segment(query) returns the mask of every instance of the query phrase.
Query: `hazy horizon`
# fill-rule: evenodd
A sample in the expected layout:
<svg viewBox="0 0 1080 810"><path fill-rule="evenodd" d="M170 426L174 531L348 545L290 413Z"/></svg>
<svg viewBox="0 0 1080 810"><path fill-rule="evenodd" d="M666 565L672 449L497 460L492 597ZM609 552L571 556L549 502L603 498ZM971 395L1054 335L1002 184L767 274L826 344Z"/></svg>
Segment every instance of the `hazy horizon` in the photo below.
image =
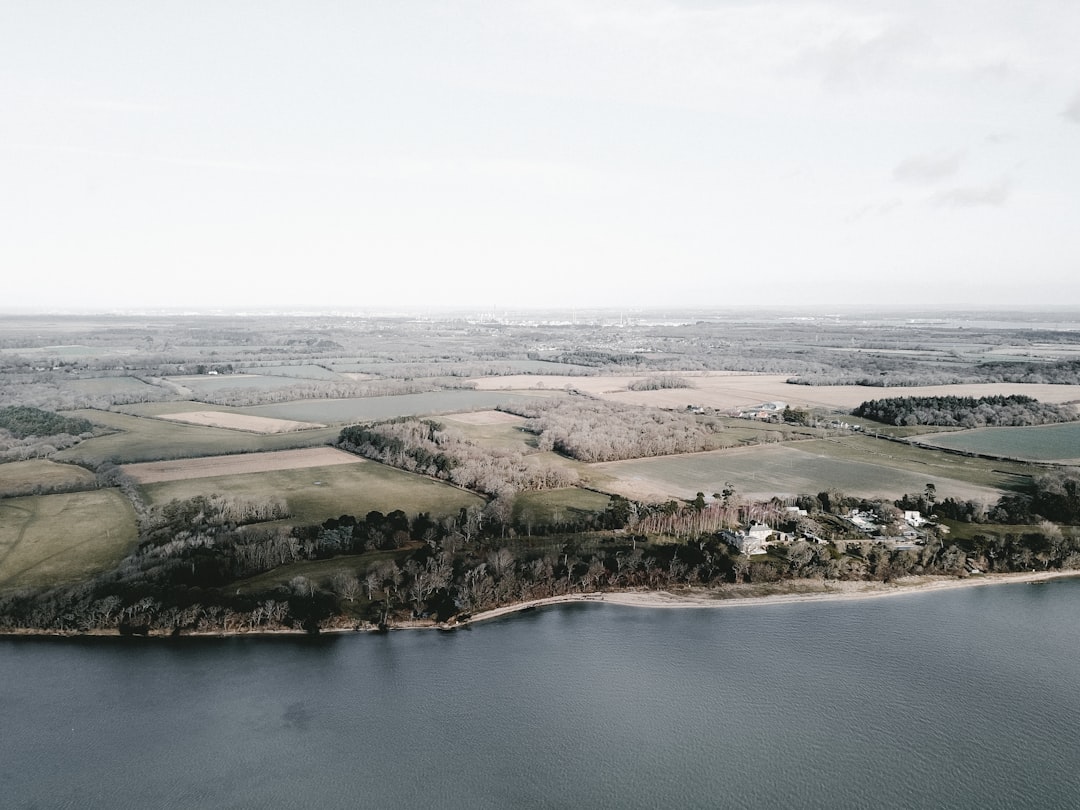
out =
<svg viewBox="0 0 1080 810"><path fill-rule="evenodd" d="M6 109L0 149L3 290L0 311L285 310L736 308L1011 309L1080 300L1080 49L1080 5L1061 2L948 4L923 0L839 0L774 2L679 0L417 4L103 2L82 4L46 0L0 8L0 97Z"/></svg>

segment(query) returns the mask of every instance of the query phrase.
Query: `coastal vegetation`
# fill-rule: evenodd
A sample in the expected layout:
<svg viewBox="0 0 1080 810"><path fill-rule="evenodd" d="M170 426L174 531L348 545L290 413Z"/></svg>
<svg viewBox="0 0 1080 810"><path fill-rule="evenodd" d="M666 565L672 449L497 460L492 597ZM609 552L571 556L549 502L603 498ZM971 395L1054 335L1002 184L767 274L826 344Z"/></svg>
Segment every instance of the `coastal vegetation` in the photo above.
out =
<svg viewBox="0 0 1080 810"><path fill-rule="evenodd" d="M894 582L907 576L969 577L1008 571L1067 571L1079 567L1080 475L1068 450L1077 422L1019 428L969 426L1050 422L1073 416L1074 339L1069 331L1033 334L1009 320L959 336L951 325L907 331L891 322L726 318L713 315L607 326L602 320L493 322L466 318L255 318L236 325L209 318L78 321L0 320L0 627L10 632L188 633L455 625L492 608L601 591L695 589L726 597L761 587L803 590L817 582ZM830 375L893 384L980 380L867 402L862 389L804 384ZM1001 458L982 458L927 445L932 441L962 449L965 442L998 443ZM1051 430L1059 450L1039 450Z"/></svg>

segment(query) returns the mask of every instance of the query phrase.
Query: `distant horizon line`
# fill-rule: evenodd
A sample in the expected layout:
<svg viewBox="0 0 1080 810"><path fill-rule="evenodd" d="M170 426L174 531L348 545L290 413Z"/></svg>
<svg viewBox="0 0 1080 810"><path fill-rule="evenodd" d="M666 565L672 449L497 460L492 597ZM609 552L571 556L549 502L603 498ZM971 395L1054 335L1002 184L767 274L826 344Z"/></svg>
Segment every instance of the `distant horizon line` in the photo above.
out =
<svg viewBox="0 0 1080 810"><path fill-rule="evenodd" d="M825 317L836 315L908 314L912 316L985 313L1054 314L1080 315L1080 305L984 304L923 304L919 305L881 304L871 306L855 303L825 305L821 304L665 305L592 305L570 306L521 305L505 306L433 305L375 305L353 308L328 305L276 306L218 306L212 307L166 306L78 307L0 306L0 317L127 316L154 317L198 316L205 317L328 317L383 317L429 315L433 314L496 318L514 315L565 315L569 317L602 314L610 317L627 316L677 316L747 313L766 313L805 314Z"/></svg>

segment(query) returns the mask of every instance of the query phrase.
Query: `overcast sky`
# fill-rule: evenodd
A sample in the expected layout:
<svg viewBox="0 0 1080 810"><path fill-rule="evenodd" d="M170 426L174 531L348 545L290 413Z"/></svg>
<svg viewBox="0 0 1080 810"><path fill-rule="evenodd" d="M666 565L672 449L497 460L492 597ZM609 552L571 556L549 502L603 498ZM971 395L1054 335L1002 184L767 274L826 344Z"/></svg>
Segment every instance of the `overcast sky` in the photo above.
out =
<svg viewBox="0 0 1080 810"><path fill-rule="evenodd" d="M1080 299L1080 4L1074 0L852 0L549 2L200 2L0 0L0 308L244 307L535 306L882 305L1079 305Z"/></svg>

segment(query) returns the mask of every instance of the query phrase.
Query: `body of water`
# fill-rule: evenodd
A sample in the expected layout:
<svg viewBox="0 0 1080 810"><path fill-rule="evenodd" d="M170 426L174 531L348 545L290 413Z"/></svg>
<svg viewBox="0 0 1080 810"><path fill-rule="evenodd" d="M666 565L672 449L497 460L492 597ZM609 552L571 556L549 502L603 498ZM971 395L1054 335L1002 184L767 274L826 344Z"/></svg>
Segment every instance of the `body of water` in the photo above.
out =
<svg viewBox="0 0 1080 810"><path fill-rule="evenodd" d="M9 808L290 807L526 808L727 807L1043 808L1080 806L1080 621L1080 580L1006 585L860 601L720 609L663 610L589 604L544 608L450 633L417 631L319 638L0 640L0 804Z"/></svg>

